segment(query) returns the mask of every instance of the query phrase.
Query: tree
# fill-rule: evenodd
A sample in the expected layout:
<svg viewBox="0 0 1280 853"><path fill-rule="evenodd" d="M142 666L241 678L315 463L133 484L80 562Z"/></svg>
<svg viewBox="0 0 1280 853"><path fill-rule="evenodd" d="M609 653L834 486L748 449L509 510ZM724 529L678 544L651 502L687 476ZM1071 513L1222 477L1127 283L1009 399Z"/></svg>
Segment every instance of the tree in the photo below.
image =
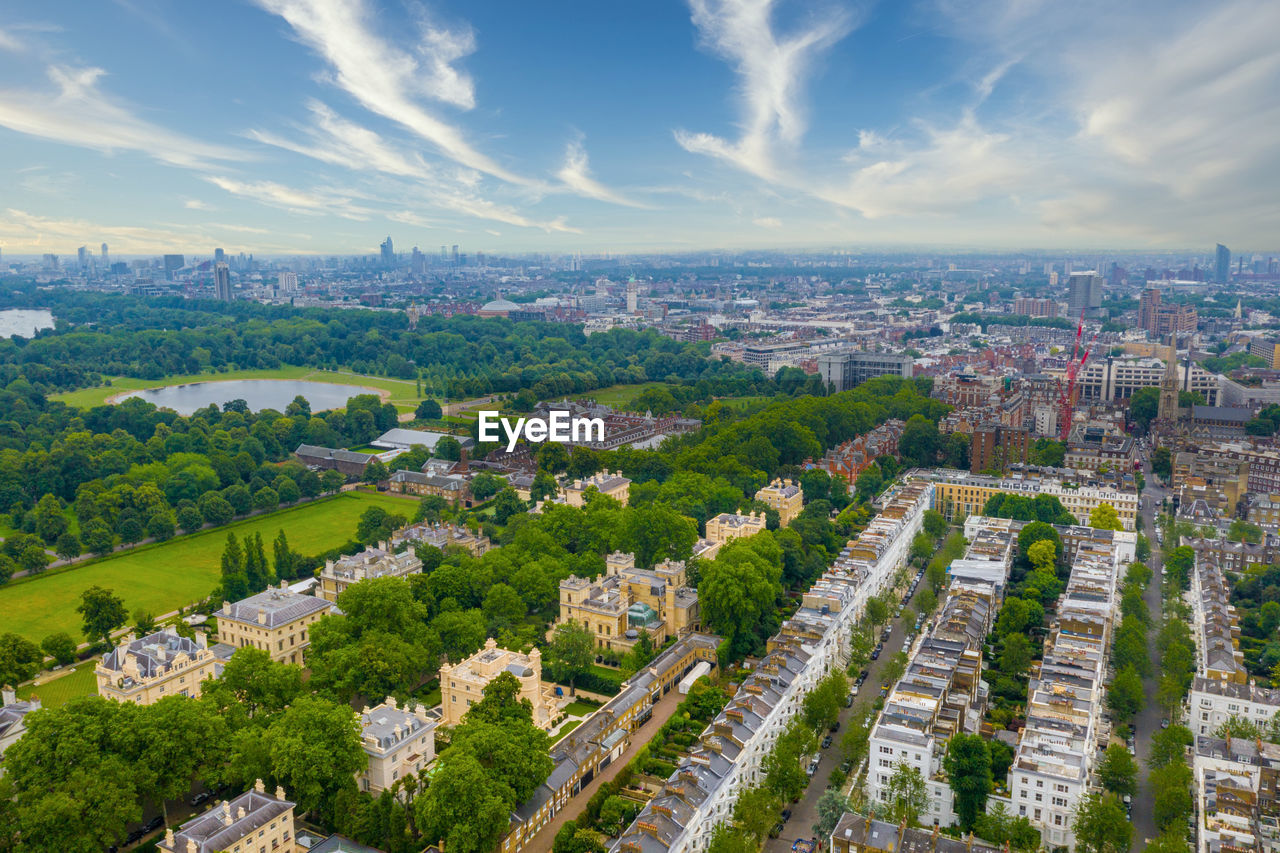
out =
<svg viewBox="0 0 1280 853"><path fill-rule="evenodd" d="M458 461L461 457L461 445L456 438L445 436L437 441L433 449L434 455L438 458L445 460Z"/></svg>
<svg viewBox="0 0 1280 853"><path fill-rule="evenodd" d="M888 621L890 611L890 607L884 600L877 596L870 598L867 602L865 610L865 616L870 625L873 633L879 627Z"/></svg>
<svg viewBox="0 0 1280 853"><path fill-rule="evenodd" d="M1124 526L1119 518L1114 506L1106 502L1097 505L1091 512L1089 517L1088 526L1096 529L1115 530L1123 530Z"/></svg>
<svg viewBox="0 0 1280 853"><path fill-rule="evenodd" d="M704 569L699 588L703 622L713 631L725 637L734 656L747 653L763 642L775 617L774 605L781 592L781 551L771 533L761 533L748 538L731 540Z"/></svg>
<svg viewBox="0 0 1280 853"><path fill-rule="evenodd" d="M53 544L68 528L69 522L63 511L61 502L54 494L45 494L37 503L32 513L32 519L34 523L34 532L47 544Z"/></svg>
<svg viewBox="0 0 1280 853"><path fill-rule="evenodd" d="M1185 759L1186 749L1194 743L1192 732L1183 725L1173 724L1167 728L1154 732L1151 741L1151 751L1148 757L1148 763L1150 767L1155 768L1163 767L1172 763L1182 763Z"/></svg>
<svg viewBox="0 0 1280 853"><path fill-rule="evenodd" d="M948 528L948 524L944 516L940 513L931 509L925 511L923 522L923 527L926 533L935 539L940 539L946 532Z"/></svg>
<svg viewBox="0 0 1280 853"><path fill-rule="evenodd" d="M1041 571L1051 574L1055 571L1056 549L1053 542L1049 540L1040 540L1031 544L1027 552L1027 558L1036 571Z"/></svg>
<svg viewBox="0 0 1280 853"><path fill-rule="evenodd" d="M1126 722L1134 717L1144 707L1145 699L1141 678L1136 670L1131 666L1125 666L1115 677L1107 694L1107 705L1120 721Z"/></svg>
<svg viewBox="0 0 1280 853"><path fill-rule="evenodd" d="M993 782L990 753L984 740L978 735L961 733L951 736L943 764L949 784L954 793L954 807L962 830L971 831L978 816L983 810Z"/></svg>
<svg viewBox="0 0 1280 853"><path fill-rule="evenodd" d="M110 553L114 544L114 536L103 521L99 519L94 519L81 526L81 541L84 549L94 554L103 555Z"/></svg>
<svg viewBox="0 0 1280 853"><path fill-rule="evenodd" d="M1076 850L1082 853L1128 853L1131 843L1132 827L1120 805L1113 797L1095 794L1085 796L1079 805L1073 826L1076 837Z"/></svg>
<svg viewBox="0 0 1280 853"><path fill-rule="evenodd" d="M908 658L905 652L900 651L893 654L885 666L882 675L884 681L891 685L895 684L904 674L908 663Z"/></svg>
<svg viewBox="0 0 1280 853"><path fill-rule="evenodd" d="M442 409L438 402L432 399L421 400L418 405L415 411L415 419L420 420L429 421L440 420L443 416Z"/></svg>
<svg viewBox="0 0 1280 853"><path fill-rule="evenodd" d="M113 594L111 590L95 585L82 592L81 602L77 609L83 620L82 631L90 641L100 641L109 645L111 633L125 624L127 617L123 599Z"/></svg>
<svg viewBox="0 0 1280 853"><path fill-rule="evenodd" d="M69 635L64 632L59 632L48 635L41 643L41 649L48 655L54 659L58 666L65 666L75 661L77 648L75 643ZM0 677L0 683L4 678Z"/></svg>
<svg viewBox="0 0 1280 853"><path fill-rule="evenodd" d="M153 616L143 608L138 608L133 615L134 626L132 631L139 637L144 637L157 632L158 628L157 622Z"/></svg>
<svg viewBox="0 0 1280 853"><path fill-rule="evenodd" d="M488 472L482 471L474 476L470 485L472 495L477 499L483 501L495 495L504 486L504 481L498 477Z"/></svg>
<svg viewBox="0 0 1280 853"><path fill-rule="evenodd" d="M44 656L40 649L26 639L15 633L0 634L0 686L9 685L15 686L29 679L39 671L43 663Z"/></svg>
<svg viewBox="0 0 1280 853"><path fill-rule="evenodd" d="M18 559L19 567L31 574L39 574L46 569L51 559L43 547L37 544L29 544L23 550Z"/></svg>
<svg viewBox="0 0 1280 853"><path fill-rule="evenodd" d="M301 496L301 491L298 485L294 480L287 477L282 477L277 480L276 489L280 503L285 504L292 504L298 501Z"/></svg>
<svg viewBox="0 0 1280 853"><path fill-rule="evenodd" d="M594 638L590 630L573 622L566 622L557 626L553 634L549 649L552 668L558 679L569 681L571 695L576 695L575 684L576 678L589 671L595 655L595 645Z"/></svg>
<svg viewBox="0 0 1280 853"><path fill-rule="evenodd" d="M1151 458L1151 464L1153 472L1167 480L1172 476L1172 453L1168 447L1158 446L1153 450Z"/></svg>
<svg viewBox="0 0 1280 853"><path fill-rule="evenodd" d="M203 527L205 520L199 509L194 505L187 505L178 510L176 517L178 527L188 534L197 531Z"/></svg>
<svg viewBox="0 0 1280 853"><path fill-rule="evenodd" d="M346 481L345 476L339 471L332 469L327 469L320 476L323 491L329 493L334 493L340 490Z"/></svg>
<svg viewBox="0 0 1280 853"><path fill-rule="evenodd" d="M210 492L201 496L197 503L201 515L206 522L214 526L221 526L227 524L234 518L235 509L222 495L215 492Z"/></svg>
<svg viewBox="0 0 1280 853"><path fill-rule="evenodd" d="M79 539L74 533L66 532L58 537L55 544L54 549L57 556L64 560L71 560L81 555L81 544Z"/></svg>
<svg viewBox="0 0 1280 853"><path fill-rule="evenodd" d="M1029 668L1032 658L1032 651L1031 642L1024 633L1013 633L1004 636L999 662L999 671L1012 678L1020 678Z"/></svg>
<svg viewBox="0 0 1280 853"><path fill-rule="evenodd" d="M930 808L927 783L918 769L904 762L900 761L895 767L885 788L886 801L882 804L889 821L896 824L905 822L909 825L917 824L919 815Z"/></svg>
<svg viewBox="0 0 1280 853"><path fill-rule="evenodd" d="M847 798L837 790L828 788L820 796L816 805L817 819L813 826L815 834L821 838L828 838L834 830L844 812L853 810L852 805Z"/></svg>
<svg viewBox="0 0 1280 853"><path fill-rule="evenodd" d="M141 741L146 744L146 760L143 766L144 790L160 803L167 824L167 801L183 797L190 789L192 777L199 772L206 774L221 761L227 732L226 722L210 705L182 696L168 696L147 707L141 717L138 734Z"/></svg>
<svg viewBox="0 0 1280 853"><path fill-rule="evenodd" d="M763 786L759 786L741 790L732 810L735 824L758 842L763 842L779 816L779 802L773 793Z"/></svg>
<svg viewBox="0 0 1280 853"><path fill-rule="evenodd" d="M825 729L838 719L839 714L849 690L848 680L842 671L835 670L822 678L805 696L802 703L804 721L812 730L819 731Z"/></svg>
<svg viewBox="0 0 1280 853"><path fill-rule="evenodd" d="M279 495L275 490L268 486L264 486L254 493L252 503L253 509L268 512L276 509L279 505Z"/></svg>
<svg viewBox="0 0 1280 853"><path fill-rule="evenodd" d="M1145 432L1148 428L1150 422L1156 418L1158 414L1160 391L1155 387L1140 388L1132 394L1129 401L1129 408L1130 414L1140 431Z"/></svg>
<svg viewBox="0 0 1280 853"><path fill-rule="evenodd" d="M504 583L498 583L491 587L486 594L482 607L487 622L490 635L496 636L500 630L513 630L524 618L526 611L525 603L512 587Z"/></svg>
<svg viewBox="0 0 1280 853"><path fill-rule="evenodd" d="M775 743L773 748L765 758L762 766L765 772L765 787L783 801L791 801L799 798L807 785L808 779L800 763L801 756L808 753L814 744L814 734L799 721L794 718Z"/></svg>
<svg viewBox="0 0 1280 853"><path fill-rule="evenodd" d="M1153 790L1153 809L1156 825L1159 831L1163 832L1179 826L1184 826L1194 807L1191 791L1193 781L1191 768L1181 762L1174 762L1162 767L1152 769L1148 777Z"/></svg>
<svg viewBox="0 0 1280 853"><path fill-rule="evenodd" d="M864 702L858 705L854 710L849 719L848 726L840 741L841 754L856 768L867 755L869 737L874 718L874 713L870 705Z"/></svg>
<svg viewBox="0 0 1280 853"><path fill-rule="evenodd" d="M455 663L464 659L479 649L485 643L486 629L483 614L479 609L463 611L452 611L441 613L432 620L430 627L438 633L441 643L441 651L447 659Z"/></svg>
<svg viewBox="0 0 1280 853"><path fill-rule="evenodd" d="M494 511L493 516L494 522L500 525L506 525L512 517L525 512L528 508L525 502L521 500L513 488L507 487L499 491L493 500L492 506Z"/></svg>
<svg viewBox="0 0 1280 853"><path fill-rule="evenodd" d="M1098 768L1098 777L1104 789L1117 795L1136 795L1138 766L1136 762L1125 747L1119 744L1111 744L1106 750Z"/></svg>
<svg viewBox="0 0 1280 853"><path fill-rule="evenodd" d="M906 422L899 442L900 454L905 467L930 467L935 464L938 444L940 439L936 422L931 420L920 414L913 414Z"/></svg>
<svg viewBox="0 0 1280 853"><path fill-rule="evenodd" d="M233 602L248 597L250 590L246 571L244 554L234 533L228 532L220 565L221 575L222 599Z"/></svg>
<svg viewBox="0 0 1280 853"><path fill-rule="evenodd" d="M221 678L210 678L201 685L201 701L209 702L225 717L237 716L245 719L272 718L295 700L302 692L301 668L296 665L279 663L272 660L269 651L248 646L235 649L226 665Z"/></svg>

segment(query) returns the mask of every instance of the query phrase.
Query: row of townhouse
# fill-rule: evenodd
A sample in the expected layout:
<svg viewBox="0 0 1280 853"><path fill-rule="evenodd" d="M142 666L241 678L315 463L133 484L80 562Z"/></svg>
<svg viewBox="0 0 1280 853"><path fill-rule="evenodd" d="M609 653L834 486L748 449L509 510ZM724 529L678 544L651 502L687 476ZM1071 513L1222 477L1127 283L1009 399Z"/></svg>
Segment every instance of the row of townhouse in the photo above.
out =
<svg viewBox="0 0 1280 853"><path fill-rule="evenodd" d="M1041 494L1055 496L1080 524L1087 524L1090 514L1103 503L1110 504L1115 510L1126 531L1134 531L1140 501L1133 475L1107 475L1090 472L1028 466L1011 466L1011 474L1004 476L977 474L951 469L933 469L919 473L935 484L935 508L949 520L981 514L988 498L1000 493L1024 495L1031 498Z"/></svg>
<svg viewBox="0 0 1280 853"><path fill-rule="evenodd" d="M1117 590L1126 565L1135 558L1136 534L1116 531L1092 531L1092 537L1080 529L1071 529L1075 538L1071 573L1061 597L1038 671L1029 679L1026 719L1009 773L1010 811L1028 818L1040 831L1046 847L1074 847L1073 819L1081 799L1089 792L1091 777L1099 752L1111 735L1102 717L1109 650L1113 627L1119 621Z"/></svg>
<svg viewBox="0 0 1280 853"><path fill-rule="evenodd" d="M904 674L890 694L869 736L867 788L871 802L888 802L888 783L899 765L904 764L918 770L929 789L929 810L920 817L937 826L956 823L952 792L942 767L950 737L959 733L978 733L988 692L981 678L983 644L999 609L1012 560L1014 533L1004 524L983 525L988 519L974 518L975 529L966 531L972 540L964 559L953 561L950 569L951 581L945 602L917 645Z"/></svg>
<svg viewBox="0 0 1280 853"><path fill-rule="evenodd" d="M923 514L933 501L931 484L912 481L898 490L878 515L802 598L801 606L768 643L765 657L740 686L735 696L705 730L665 784L610 849L616 853L701 853L707 849L714 827L729 817L739 793L761 781L763 760L799 710L804 696L833 668L846 666L851 627L862 614L868 599L883 589L907 559L911 540L922 526Z"/></svg>
<svg viewBox="0 0 1280 853"><path fill-rule="evenodd" d="M1280 746L1264 741L1245 738L1218 738L1211 735L1197 735L1193 762L1195 791L1199 817L1197 853L1240 853L1252 851L1273 853L1280 849Z"/></svg>

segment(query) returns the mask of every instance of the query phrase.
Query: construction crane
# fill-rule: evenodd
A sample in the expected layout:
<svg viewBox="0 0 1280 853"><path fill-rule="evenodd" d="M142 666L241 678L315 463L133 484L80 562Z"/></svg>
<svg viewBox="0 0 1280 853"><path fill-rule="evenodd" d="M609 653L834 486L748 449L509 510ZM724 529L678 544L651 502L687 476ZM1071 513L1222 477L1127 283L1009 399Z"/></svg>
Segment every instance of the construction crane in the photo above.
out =
<svg viewBox="0 0 1280 853"><path fill-rule="evenodd" d="M1087 361L1098 335L1096 331L1081 353L1081 344L1083 333L1084 310L1082 309L1078 322L1071 359L1067 367L1065 386L1060 378L1057 384L1059 396L1059 426L1060 440L1065 444L1069 438L1076 399L1078 374Z"/></svg>

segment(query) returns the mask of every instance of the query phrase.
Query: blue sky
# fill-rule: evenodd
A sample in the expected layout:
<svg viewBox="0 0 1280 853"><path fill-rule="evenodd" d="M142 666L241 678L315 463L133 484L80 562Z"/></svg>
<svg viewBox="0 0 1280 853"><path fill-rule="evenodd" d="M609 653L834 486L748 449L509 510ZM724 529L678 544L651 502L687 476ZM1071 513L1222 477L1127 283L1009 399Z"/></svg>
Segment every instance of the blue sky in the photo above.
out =
<svg viewBox="0 0 1280 853"><path fill-rule="evenodd" d="M265 254L372 252L387 233L401 249L459 243L468 251L570 251L907 245L991 248L1184 248L1213 244L1272 249L1280 215L1280 5L1272 0L1125 2L1025 0L928 0L793 2L782 0L373 2L369 0L86 0L56 3L9 0L0 9L0 248L9 254L60 252L107 241L116 252L208 251L213 245Z"/></svg>

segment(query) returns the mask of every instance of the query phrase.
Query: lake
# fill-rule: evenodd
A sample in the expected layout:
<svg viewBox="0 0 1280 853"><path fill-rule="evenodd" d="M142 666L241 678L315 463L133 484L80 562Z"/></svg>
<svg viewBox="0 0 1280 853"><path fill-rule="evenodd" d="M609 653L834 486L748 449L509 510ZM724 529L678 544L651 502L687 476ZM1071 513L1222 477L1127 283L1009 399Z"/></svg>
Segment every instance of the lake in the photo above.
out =
<svg viewBox="0 0 1280 853"><path fill-rule="evenodd" d="M237 399L245 400L251 410L256 411L268 408L283 412L297 395L309 400L313 412L345 408L348 398L362 394L378 393L377 389L359 386L295 380L215 380L129 392L116 398L115 402L131 397L137 397L161 407L171 409L185 416L212 403L221 408L224 403Z"/></svg>
<svg viewBox="0 0 1280 853"><path fill-rule="evenodd" d="M10 309L0 311L0 337L7 338L13 335L29 338L38 330L54 327L53 316L49 310Z"/></svg>

